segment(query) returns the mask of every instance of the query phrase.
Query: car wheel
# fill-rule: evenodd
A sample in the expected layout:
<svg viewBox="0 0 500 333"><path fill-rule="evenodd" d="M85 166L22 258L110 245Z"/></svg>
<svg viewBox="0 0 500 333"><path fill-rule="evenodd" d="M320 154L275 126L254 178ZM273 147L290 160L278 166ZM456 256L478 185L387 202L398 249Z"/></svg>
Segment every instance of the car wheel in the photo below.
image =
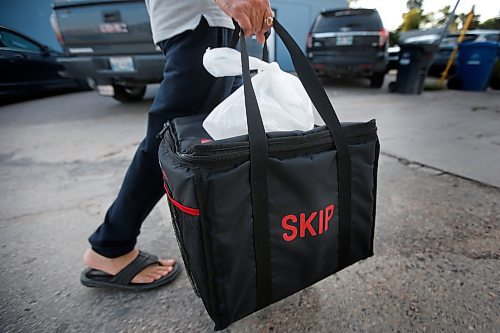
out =
<svg viewBox="0 0 500 333"><path fill-rule="evenodd" d="M142 100L145 94L146 90L146 85L133 87L127 87L119 85L113 85L114 90L114 94L113 98L123 103L129 103L136 102Z"/></svg>
<svg viewBox="0 0 500 333"><path fill-rule="evenodd" d="M388 88L391 93L395 93L397 90L397 83L393 81L392 83L391 81L388 87Z"/></svg>
<svg viewBox="0 0 500 333"><path fill-rule="evenodd" d="M462 88L463 83L461 79L457 76L453 76L449 78L447 82L447 88L451 90L461 90Z"/></svg>
<svg viewBox="0 0 500 333"><path fill-rule="evenodd" d="M384 73L376 73L372 75L370 79L370 87L375 88L380 88L383 86L385 75Z"/></svg>
<svg viewBox="0 0 500 333"><path fill-rule="evenodd" d="M496 90L500 90L500 78L492 78L490 81L489 86L491 89Z"/></svg>
<svg viewBox="0 0 500 333"><path fill-rule="evenodd" d="M92 90L92 87L91 87L86 79L76 79L75 81L78 89L82 91L87 91Z"/></svg>

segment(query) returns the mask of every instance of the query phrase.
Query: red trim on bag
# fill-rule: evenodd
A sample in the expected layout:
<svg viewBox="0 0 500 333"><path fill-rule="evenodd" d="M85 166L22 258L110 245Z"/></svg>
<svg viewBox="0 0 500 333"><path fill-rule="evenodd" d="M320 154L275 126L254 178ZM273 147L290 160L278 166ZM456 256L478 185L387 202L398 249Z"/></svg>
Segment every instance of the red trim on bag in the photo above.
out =
<svg viewBox="0 0 500 333"><path fill-rule="evenodd" d="M176 207L183 212L189 215L195 216L199 216L201 214L200 213L199 209L191 208L183 205L171 197L171 196L169 192L165 183L164 182L164 187L168 198L175 207Z"/></svg>

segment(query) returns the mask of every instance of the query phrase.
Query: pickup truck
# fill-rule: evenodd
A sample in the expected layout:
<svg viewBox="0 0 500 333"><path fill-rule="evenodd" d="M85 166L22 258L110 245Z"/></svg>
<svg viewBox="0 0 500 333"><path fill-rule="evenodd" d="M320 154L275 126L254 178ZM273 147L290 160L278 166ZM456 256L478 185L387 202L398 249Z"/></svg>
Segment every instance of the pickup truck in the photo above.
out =
<svg viewBox="0 0 500 333"><path fill-rule="evenodd" d="M99 94L112 97L123 103L138 101L142 99L146 90L146 85L150 83L157 83L161 81L165 59L160 49L153 43L148 14L143 0L53 0L52 7L51 24L64 53L58 60L67 70L61 74L69 78L86 79L89 83Z"/></svg>

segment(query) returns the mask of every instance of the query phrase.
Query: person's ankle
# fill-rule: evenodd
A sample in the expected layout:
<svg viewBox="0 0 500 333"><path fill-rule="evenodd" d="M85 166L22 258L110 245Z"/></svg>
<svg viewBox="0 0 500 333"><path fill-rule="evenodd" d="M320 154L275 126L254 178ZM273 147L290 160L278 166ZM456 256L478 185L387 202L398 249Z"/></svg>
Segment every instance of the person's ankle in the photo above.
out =
<svg viewBox="0 0 500 333"><path fill-rule="evenodd" d="M133 250L121 256L113 258L106 257L98 253L91 248L90 248L85 251L83 258L84 263L89 266L95 265L101 263L117 262L128 261L135 259L139 252L137 249L133 249Z"/></svg>
<svg viewBox="0 0 500 333"><path fill-rule="evenodd" d="M86 249L83 255L83 261L85 265L89 266L89 264L88 264L91 254L90 255L91 249Z"/></svg>
<svg viewBox="0 0 500 333"><path fill-rule="evenodd" d="M124 255L119 257L113 258L109 258L101 255L92 249L87 249L84 254L83 258L84 264L88 267L104 271L110 274L114 275L135 259L138 255L139 251L135 249Z"/></svg>

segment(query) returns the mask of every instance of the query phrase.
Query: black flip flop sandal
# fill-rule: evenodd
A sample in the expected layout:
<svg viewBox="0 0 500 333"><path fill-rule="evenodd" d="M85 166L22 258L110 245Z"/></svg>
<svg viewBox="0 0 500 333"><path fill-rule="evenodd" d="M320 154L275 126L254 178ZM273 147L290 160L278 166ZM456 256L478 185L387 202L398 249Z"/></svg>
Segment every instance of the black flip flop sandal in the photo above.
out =
<svg viewBox="0 0 500 333"><path fill-rule="evenodd" d="M174 264L172 271L165 276L151 283L145 284L141 284L131 283L131 280L140 272L145 268L151 265L159 263L158 257L145 252L140 251L138 256L127 266L115 275L111 275L99 270L88 268L84 270L81 274L80 280L83 285L88 287L109 288L113 288L131 290L146 290L156 288L167 284L174 280L179 274L181 270L178 264Z"/></svg>

